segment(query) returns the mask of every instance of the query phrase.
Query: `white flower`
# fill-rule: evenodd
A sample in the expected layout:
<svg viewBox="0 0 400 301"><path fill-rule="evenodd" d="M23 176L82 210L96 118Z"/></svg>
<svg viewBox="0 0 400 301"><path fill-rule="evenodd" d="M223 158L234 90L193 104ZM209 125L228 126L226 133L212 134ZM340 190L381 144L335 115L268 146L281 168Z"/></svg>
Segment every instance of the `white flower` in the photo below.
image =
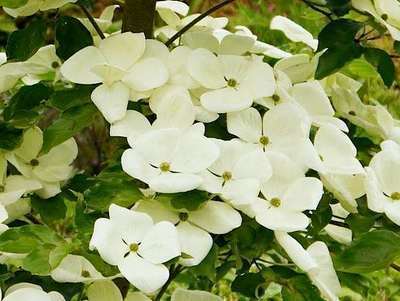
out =
<svg viewBox="0 0 400 301"><path fill-rule="evenodd" d="M153 293L163 286L169 277L169 270L162 264L181 255L178 236L175 226L169 222L162 222L154 224L150 216L146 214L132 211L127 209L113 204L109 210L110 219L102 218L98 219L95 224L94 231L90 244L90 249L97 249L103 259L108 263L112 265L117 265L120 271L125 278L137 288L147 294Z"/></svg>
<svg viewBox="0 0 400 301"><path fill-rule="evenodd" d="M314 145L318 153L322 160L323 166L323 170L322 174L337 174L342 175L363 174L364 172L363 167L356 157L357 153L357 149L352 142L349 137L336 127L329 124L320 127L315 136Z"/></svg>
<svg viewBox="0 0 400 301"><path fill-rule="evenodd" d="M137 95L161 86L168 81L168 71L162 61L154 57L144 57L146 43L144 34L126 33L113 35L103 40L101 40L98 47L90 46L83 49L76 53L64 63L60 70L63 76L74 83L85 84L92 84L103 83L94 90L91 97L94 103L102 113L104 117L108 122L112 123L121 119L125 116L129 99L137 100L141 97Z"/></svg>
<svg viewBox="0 0 400 301"><path fill-rule="evenodd" d="M265 199L259 198L254 205L254 214L257 222L267 228L273 230L278 230L288 232L298 231L306 229L310 222L309 218L303 213L303 211L316 209L323 194L323 185L319 179L310 177L305 177L300 168L287 157L281 154L271 152L267 154L273 168L272 177L266 182L262 184L261 191Z"/></svg>
<svg viewBox="0 0 400 301"><path fill-rule="evenodd" d="M54 291L52 292L46 293L40 286L28 283L18 283L18 284L11 286L6 292L2 301L20 301L24 300L37 301L65 301L64 297L59 293ZM0 298L1 300L1 293Z"/></svg>
<svg viewBox="0 0 400 301"><path fill-rule="evenodd" d="M44 198L48 198L53 196L60 192L60 182L68 179L72 174L73 168L71 165L77 156L78 150L75 140L71 138L63 143L54 147L47 154L40 154L43 142L43 135L41 129L34 127L27 130L24 134L23 141L19 148L15 149L12 153L6 155L9 162L16 167L21 174L27 178L39 181L42 187L40 190L36 190L36 194Z"/></svg>
<svg viewBox="0 0 400 301"><path fill-rule="evenodd" d="M314 75L318 65L319 56L322 55L322 51L311 58L306 54L298 54L288 57L282 59L277 62L274 66L274 70L278 70L283 72L287 74L293 83L304 82L314 77Z"/></svg>
<svg viewBox="0 0 400 301"><path fill-rule="evenodd" d="M275 90L275 80L273 74L272 68L258 57L248 58L230 55L223 55L217 56L205 49L196 49L191 53L188 63L188 68L190 75L204 87L210 90L200 97L201 104L208 110L212 112L221 113L239 111L250 107L255 99L272 96Z"/></svg>
<svg viewBox="0 0 400 301"><path fill-rule="evenodd" d="M74 3L78 1L76 0L28 0L26 4L20 7L14 9L5 7L3 7L4 11L8 14L14 17L23 16L29 16L34 14L39 11L43 11L58 8L68 3Z"/></svg>
<svg viewBox="0 0 400 301"><path fill-rule="evenodd" d="M296 23L289 19L285 17L281 16L275 16L272 20L270 26L271 30L279 30L283 32L291 41L297 42L301 42L309 46L315 51L318 47L318 40L313 38L312 34Z"/></svg>
<svg viewBox="0 0 400 301"><path fill-rule="evenodd" d="M244 143L238 140L224 141L214 139L215 143L220 147L220 157L208 170L202 173L204 181L200 188L209 192L219 194L221 198L229 202L235 207L248 204L252 202L257 198L260 191L261 182L268 180L271 176L271 166L265 154L260 150L256 150L250 145Z"/></svg>
<svg viewBox="0 0 400 301"><path fill-rule="evenodd" d="M93 283L87 288L86 293L88 300L89 301L123 301L122 293L121 292L119 288L113 281L109 280L100 280Z"/></svg>
<svg viewBox="0 0 400 301"><path fill-rule="evenodd" d="M400 146L396 143L390 140L382 143L381 146L382 150L375 155L366 169L367 175L365 183L367 195L368 208L374 212L385 213L388 218L398 225L400 225L400 161Z"/></svg>
<svg viewBox="0 0 400 301"><path fill-rule="evenodd" d="M165 23L172 27L174 26L178 26L179 25L181 20L180 16L184 17L188 15L189 10L189 6L185 3L178 1L157 1L156 6L156 10L162 19Z"/></svg>
<svg viewBox="0 0 400 301"><path fill-rule="evenodd" d="M57 267L51 273L52 279L58 282L64 283L84 283L96 281L106 279L103 275L97 271L90 261L85 258L81 256L73 255L70 254L65 257Z"/></svg>
<svg viewBox="0 0 400 301"><path fill-rule="evenodd" d="M135 139L131 149L126 150L122 156L122 164L123 170L131 176L140 180L148 184L151 189L157 192L170 193L189 191L198 188L202 183L202 179L198 174L208 168L219 156L219 151L217 146L209 139L204 136L204 127L195 125L190 128L185 130L174 128L160 129L151 131L144 134Z"/></svg>
<svg viewBox="0 0 400 301"><path fill-rule="evenodd" d="M328 224L324 229L329 236L333 239L343 244L348 245L352 242L352 232L353 231L348 228L332 224ZM330 205L331 209L332 209L332 213L334 216L331 220L337 221L341 221L337 217L344 219L351 213L347 211L338 203L339 204Z"/></svg>
<svg viewBox="0 0 400 301"><path fill-rule="evenodd" d="M261 117L260 113L254 108L250 108L242 111L228 114L227 121L228 132L238 137L244 141L259 147L260 149L281 152L292 158L297 163L306 169L311 168L315 170L322 170L322 165L317 153L309 138L309 134L311 125L311 121L306 112L298 104L286 102L277 105L267 112Z"/></svg>
<svg viewBox="0 0 400 301"><path fill-rule="evenodd" d="M371 14L374 18L385 26L391 35L395 40L400 40L400 3L396 0L352 0L352 5L357 9Z"/></svg>
<svg viewBox="0 0 400 301"><path fill-rule="evenodd" d="M224 300L220 297L205 291L193 290L188 290L180 288L177 288L173 293L171 297L171 301L221 301Z"/></svg>
<svg viewBox="0 0 400 301"><path fill-rule="evenodd" d="M212 236L208 233L217 234L225 234L240 226L242 220L240 214L227 204L215 201L209 201L204 204L198 209L193 211L175 210L164 205L160 202L153 200L144 200L135 205L134 210L146 213L152 217L155 222L168 221L176 225L182 252L183 253L190 256L192 258L183 258L179 261L186 266L192 266L197 265L202 262L209 252L213 243Z"/></svg>
<svg viewBox="0 0 400 301"><path fill-rule="evenodd" d="M339 301L338 294L340 293L341 289L340 283L337 276L326 244L320 241L315 242L309 246L306 250L294 239L285 232L275 231L275 237L294 263L302 270L307 273L314 285L317 286L323 297L330 301Z"/></svg>

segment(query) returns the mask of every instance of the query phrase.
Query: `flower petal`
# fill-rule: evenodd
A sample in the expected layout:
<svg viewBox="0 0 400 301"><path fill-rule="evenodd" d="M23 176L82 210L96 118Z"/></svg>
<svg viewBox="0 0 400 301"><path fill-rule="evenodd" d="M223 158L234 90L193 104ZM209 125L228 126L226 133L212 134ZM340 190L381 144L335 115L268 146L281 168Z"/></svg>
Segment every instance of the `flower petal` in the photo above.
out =
<svg viewBox="0 0 400 301"><path fill-rule="evenodd" d="M145 199L147 200L142 200L136 203L134 207L135 212L136 211L145 213L152 217L153 221L156 223L158 223L162 221L168 221L172 223L172 224L176 224L179 222L179 218L178 213L169 209L165 206L163 205L161 201L157 201L152 199Z"/></svg>
<svg viewBox="0 0 400 301"><path fill-rule="evenodd" d="M221 89L207 92L202 95L200 99L201 103L208 111L218 113L226 113L240 111L249 108L252 104L254 99L245 91L241 90L237 90L231 87L228 87Z"/></svg>
<svg viewBox="0 0 400 301"><path fill-rule="evenodd" d="M310 223L310 219L306 215L302 213L289 211L279 208L272 207L264 210L256 212L256 221L263 226L271 230L275 230L287 232L291 232L305 230Z"/></svg>
<svg viewBox="0 0 400 301"><path fill-rule="evenodd" d="M247 142L258 143L260 138L262 135L262 121L260 113L254 108L249 108L242 111L229 113L227 115L227 126L228 132L238 137Z"/></svg>
<svg viewBox="0 0 400 301"><path fill-rule="evenodd" d="M147 162L143 156L134 149L127 149L123 154L121 158L122 169L129 175L146 183L150 183L151 179L159 175L159 170L153 167Z"/></svg>
<svg viewBox="0 0 400 301"><path fill-rule="evenodd" d="M135 137L150 130L151 129L151 125L148 119L144 115L137 111L132 110L128 110L124 118L113 123L110 127L110 136L129 137Z"/></svg>
<svg viewBox="0 0 400 301"><path fill-rule="evenodd" d="M164 193L171 193L186 192L197 188L202 184L202 179L200 176L191 174L175 173L166 173L158 176L150 180L149 184L150 188L157 192Z"/></svg>
<svg viewBox="0 0 400 301"><path fill-rule="evenodd" d="M288 210L295 211L314 210L316 209L323 194L323 186L320 180L316 178L312 177L303 177L305 178L300 178L290 185L282 198L282 203L281 207Z"/></svg>
<svg viewBox="0 0 400 301"><path fill-rule="evenodd" d="M235 165L232 173L234 178L238 179L253 178L258 179L262 182L268 181L272 175L272 167L266 155L260 148L256 150L248 153L240 157L240 158Z"/></svg>

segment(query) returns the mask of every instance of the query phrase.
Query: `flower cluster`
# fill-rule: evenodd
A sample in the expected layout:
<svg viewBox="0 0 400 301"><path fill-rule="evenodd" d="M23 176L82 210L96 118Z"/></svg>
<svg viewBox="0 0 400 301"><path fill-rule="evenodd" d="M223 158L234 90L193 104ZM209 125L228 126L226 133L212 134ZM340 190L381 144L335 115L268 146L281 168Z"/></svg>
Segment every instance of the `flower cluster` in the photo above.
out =
<svg viewBox="0 0 400 301"><path fill-rule="evenodd" d="M229 31L227 19L207 16L167 47L164 43L199 15L188 15L188 5L177 1L158 1L156 10L164 24L155 31L155 39L146 39L144 33L116 32L94 39L94 45L82 48L63 62L57 55L55 45L44 46L26 62L4 62L0 67L0 91L5 92L21 84L30 86L46 80L65 85L96 85L90 98L109 125L109 135L127 142L119 163L123 171L142 186L143 196L130 209L113 203L109 208L108 216L96 219L88 248L98 252L104 261L121 273L110 277L103 276L85 256L68 254L49 275L57 282L90 283L88 295L96 296L96 283L115 289L112 278L122 276L141 292L130 293L125 300L147 300L167 283L171 276L171 263L187 268L201 264L212 248L215 237L227 234L240 227L244 220L252 220L274 233L276 241L298 268L306 274L327 300L338 300L341 288L327 245L321 241L314 242L305 249L300 242L307 234L311 221L310 217L328 193L340 202L330 205L335 221L344 220L349 214L358 212L358 200L365 196L367 208L385 216L400 227L400 124L384 107L363 104L358 95L359 83L339 72L319 81L314 76L321 52L317 54L318 41L305 29L283 16L273 18L270 29L279 30L290 40L303 43L308 54L292 54L261 41L246 27L238 26ZM43 151L43 133L39 127L33 126L25 130L20 145L12 151L0 151L0 222L8 223L30 212L28 194L34 193L44 199L54 197L62 191L62 185L76 174L72 164L78 155L77 142L71 138L47 151ZM392 1L353 1L356 8L372 15L386 26L394 37L398 36L396 19L391 17ZM368 163L360 161L357 148L349 137L350 125L357 126L376 138L380 146ZM7 291L4 300L65 300L55 292L47 293L34 285L22 284ZM74 1L29 1L21 7L4 9L11 16L28 16L40 10L52 9ZM352 240L352 230L330 223L323 230L336 242L347 246ZM216 296L205 292L177 289L170 300L222 300ZM102 30L110 27L116 6L111 6L96 20ZM190 208L172 205L177 196L190 202L194 194L206 197L198 205L194 199ZM87 19L80 19L93 36L98 34ZM215 123L222 124L223 134L213 131ZM1 232L7 231L7 225L1 225Z"/></svg>

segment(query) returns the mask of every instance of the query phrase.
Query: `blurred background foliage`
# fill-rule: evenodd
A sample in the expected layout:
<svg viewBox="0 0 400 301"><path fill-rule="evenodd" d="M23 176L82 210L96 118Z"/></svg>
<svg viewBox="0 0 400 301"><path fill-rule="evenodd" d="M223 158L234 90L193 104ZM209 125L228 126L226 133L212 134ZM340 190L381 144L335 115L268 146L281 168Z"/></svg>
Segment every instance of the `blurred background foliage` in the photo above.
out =
<svg viewBox="0 0 400 301"><path fill-rule="evenodd" d="M302 52L309 52L309 49L298 43L290 42L281 32L269 30L269 25L273 16L278 15L286 16L307 29L316 37L321 30L328 22L327 17L311 8L307 4L307 0L238 0L217 12L217 15L230 17L230 28L240 24L246 26L264 42L275 45L284 50L295 53ZM363 276L355 275L342 278L342 283L346 288L346 295L340 300L347 301L395 301L400 300L400 272L389 268ZM364 103L380 103L386 105L395 118L400 119L400 87L397 82L390 88L385 87L375 68L362 58L355 60L346 66L343 72L361 81L363 86L360 92ZM116 146L122 142L115 138L109 139L107 127L100 117L98 122L83 131L77 138L81 153L85 152L79 157L86 161L78 162L78 167L88 170L95 174L102 169L98 164L103 164L119 154L115 152ZM13 19L1 12L0 17L0 49L5 47L9 33L19 28L23 28L33 17ZM228 301L251 300L245 297L240 297L232 291L229 274L214 287L209 289L222 296ZM203 11L219 2L219 0L187 0L193 13ZM93 15L98 17L106 6L116 4L116 0L87 0L91 6ZM396 53L392 48L392 40L386 36L378 39L370 41L371 45L384 49L391 53ZM266 295L260 300L281 300L279 287L268 287ZM62 8L69 14L82 16L81 12L74 6L67 6ZM115 26L120 26L121 15L117 12L115 18ZM398 70L400 70L400 57L395 55L393 57ZM55 16L48 13L41 13L51 21ZM52 33L48 33L51 42ZM180 279L184 284L186 279ZM202 284L198 283L200 289Z"/></svg>

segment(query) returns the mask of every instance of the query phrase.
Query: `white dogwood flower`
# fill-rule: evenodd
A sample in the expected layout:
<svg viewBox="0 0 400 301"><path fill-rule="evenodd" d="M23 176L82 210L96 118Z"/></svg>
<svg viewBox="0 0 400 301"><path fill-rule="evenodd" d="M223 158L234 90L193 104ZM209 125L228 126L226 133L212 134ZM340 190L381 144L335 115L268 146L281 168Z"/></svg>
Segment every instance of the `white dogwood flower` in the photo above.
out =
<svg viewBox="0 0 400 301"><path fill-rule="evenodd" d="M61 72L64 77L72 82L82 84L94 84L103 83L93 91L91 96L92 100L108 122L112 123L121 119L125 116L129 99L136 101L132 97L161 86L167 82L169 74L167 69L161 60L155 57L142 57L145 53L145 49L146 41L143 33L136 33L127 32L120 34L112 35L105 39L100 41L98 47L90 46L83 49L77 52L64 63L61 68Z"/></svg>
<svg viewBox="0 0 400 301"><path fill-rule="evenodd" d="M196 210L191 211L183 210L177 210L167 206L158 201L152 200L143 200L135 205L134 210L146 213L152 217L155 222L168 221L176 225L182 252L190 258L181 258L180 263L185 266L194 266L200 264L210 251L213 243L212 236L208 233L217 234L225 234L240 226L242 220L240 214L226 203L214 201L208 201Z"/></svg>
<svg viewBox="0 0 400 301"><path fill-rule="evenodd" d="M195 125L185 130L174 128L164 128L151 131L139 136L133 143L132 148L125 151L122 157L122 169L131 176L140 180L148 184L151 189L157 192L170 193L183 192L195 189L202 184L202 178L198 174L207 169L219 156L219 149L212 141L204 136L204 128Z"/></svg>
<svg viewBox="0 0 400 301"><path fill-rule="evenodd" d="M398 225L400 225L400 179L399 175L400 159L400 147L397 143L390 141L384 141L381 145L382 150L376 154L374 156L370 162L369 167L366 168L367 176L365 181L365 185L367 194L368 208L375 212L385 213L388 218Z"/></svg>
<svg viewBox="0 0 400 301"><path fill-rule="evenodd" d="M217 56L205 49L197 49L192 52L188 61L188 68L190 75L204 87L210 90L201 95L200 100L203 107L212 112L222 113L239 111L250 107L255 99L271 96L275 93L275 80L273 74L272 68L258 57L248 58L231 55L223 55Z"/></svg>
<svg viewBox="0 0 400 301"><path fill-rule="evenodd" d="M188 290L180 288L177 288L173 293L171 297L171 301L220 301L224 300L222 298L218 296L205 291L193 290Z"/></svg>
<svg viewBox="0 0 400 301"><path fill-rule="evenodd" d="M315 51L318 47L318 39L314 39L311 33L310 33L302 27L293 21L285 17L281 16L275 16L272 20L270 25L270 29L275 30L279 30L283 32L286 36L288 38L292 41L297 42L301 42L309 46Z"/></svg>
<svg viewBox="0 0 400 301"><path fill-rule="evenodd" d="M238 137L244 141L257 146L261 149L277 152L281 152L292 158L295 162L301 165L305 168L311 168L318 171L322 169L322 165L317 153L309 138L309 134L311 126L311 120L305 111L298 104L286 102L277 105L267 112L263 116L254 108L250 108L242 111L228 114L227 119L227 124L228 132Z"/></svg>
<svg viewBox="0 0 400 301"><path fill-rule="evenodd" d="M320 291L323 297L330 301L339 301L338 296L341 290L341 285L334 269L333 263L328 249L325 243L318 241L310 245L306 250L293 238L285 232L275 231L275 238L291 259L300 269L307 273L307 274L313 283Z"/></svg>
<svg viewBox="0 0 400 301"><path fill-rule="evenodd" d="M315 54L312 58L307 54L296 54L289 57L286 57L278 61L274 66L274 70L278 70L283 72L288 75L293 84L297 83L304 82L313 78L318 65L319 58L322 52Z"/></svg>
<svg viewBox="0 0 400 301"><path fill-rule="evenodd" d="M14 285L9 288L5 293L3 301L19 301L23 300L38 301L65 301L65 299L60 293L53 291L48 293L43 290L40 286L34 284L22 282ZM1 293L0 296L1 298Z"/></svg>
<svg viewBox="0 0 400 301"><path fill-rule="evenodd" d="M261 183L268 180L271 176L272 172L270 163L264 153L260 150L255 149L250 145L244 143L238 140L224 141L214 139L215 143L220 147L220 156L216 162L206 171L202 173L204 180L200 188L209 192L219 194L221 198L229 202L235 207L249 204L258 197Z"/></svg>
<svg viewBox="0 0 400 301"><path fill-rule="evenodd" d="M267 154L273 169L271 178L262 184L261 191L265 199L258 198L253 209L256 221L268 229L289 232L298 231L306 229L311 220L302 212L308 210L316 210L323 193L323 185L319 179L311 177L305 177L301 169L292 161L284 155L271 152Z"/></svg>
<svg viewBox="0 0 400 301"><path fill-rule="evenodd" d="M90 242L90 248L98 251L100 255L107 263L117 266L124 277L137 288L147 294L153 293L163 286L169 277L169 270L162 264L180 255L181 253L177 231L173 224L165 221L154 224L153 220L147 214L134 211L112 204L109 209L109 219L103 218L98 219L95 224L93 235Z"/></svg>
<svg viewBox="0 0 400 301"><path fill-rule="evenodd" d="M60 193L60 182L67 180L72 174L73 170L72 163L78 155L78 149L75 140L71 138L63 143L52 148L48 153L44 154L40 153L43 143L43 133L38 127L34 127L27 130L24 135L22 144L11 153L6 155L8 160L21 174L27 178L39 181L42 187L34 192L43 198L48 198Z"/></svg>
<svg viewBox="0 0 400 301"><path fill-rule="evenodd" d="M74 3L78 1L79 0L28 0L25 4L19 7L10 7L4 6L3 8L6 13L14 17L25 16L29 16L34 14L39 11L43 11L52 9L56 9L68 3Z"/></svg>

